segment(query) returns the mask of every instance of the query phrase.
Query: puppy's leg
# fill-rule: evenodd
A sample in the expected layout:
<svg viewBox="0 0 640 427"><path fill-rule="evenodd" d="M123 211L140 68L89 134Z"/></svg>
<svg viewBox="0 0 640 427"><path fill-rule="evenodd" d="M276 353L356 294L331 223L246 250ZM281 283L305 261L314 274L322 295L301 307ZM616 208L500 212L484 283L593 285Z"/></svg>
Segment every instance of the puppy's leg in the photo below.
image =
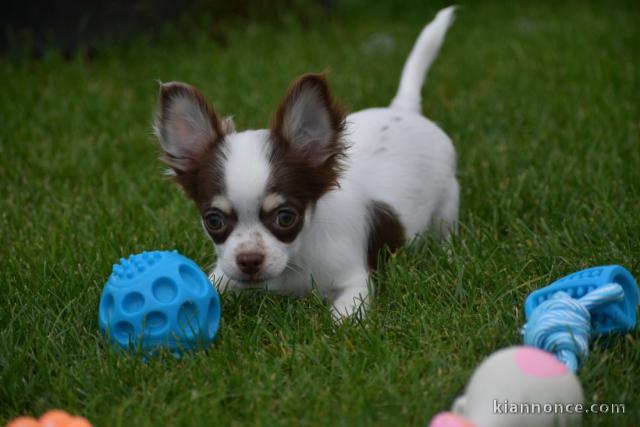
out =
<svg viewBox="0 0 640 427"><path fill-rule="evenodd" d="M219 265L216 266L209 276L209 279L219 292L224 292L228 291L235 292L239 292L241 289L241 285L226 276Z"/></svg>
<svg viewBox="0 0 640 427"><path fill-rule="evenodd" d="M369 304L369 277L367 271L364 270L355 272L337 283L337 290L332 302L332 306L331 310L333 319L338 322L344 319L356 315L364 318Z"/></svg>
<svg viewBox="0 0 640 427"><path fill-rule="evenodd" d="M459 198L459 185L456 179L452 179L446 190L440 202L440 205L434 217L433 227L433 231L436 237L446 240L453 234L453 235L457 234L458 228Z"/></svg>

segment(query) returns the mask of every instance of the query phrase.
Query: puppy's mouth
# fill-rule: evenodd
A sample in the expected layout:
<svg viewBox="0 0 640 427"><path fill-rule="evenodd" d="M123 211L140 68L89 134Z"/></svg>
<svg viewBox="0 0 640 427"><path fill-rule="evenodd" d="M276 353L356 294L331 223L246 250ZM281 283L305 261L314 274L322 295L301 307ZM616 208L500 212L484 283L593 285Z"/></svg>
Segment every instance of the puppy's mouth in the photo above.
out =
<svg viewBox="0 0 640 427"><path fill-rule="evenodd" d="M257 285L269 279L263 273L256 273L250 275L244 274L238 275L234 277L230 277L234 280L238 282L248 286L253 285Z"/></svg>
<svg viewBox="0 0 640 427"><path fill-rule="evenodd" d="M248 277L240 277L235 280L239 282L248 285L252 285L257 284L265 280L266 279L263 279L259 276L250 276Z"/></svg>

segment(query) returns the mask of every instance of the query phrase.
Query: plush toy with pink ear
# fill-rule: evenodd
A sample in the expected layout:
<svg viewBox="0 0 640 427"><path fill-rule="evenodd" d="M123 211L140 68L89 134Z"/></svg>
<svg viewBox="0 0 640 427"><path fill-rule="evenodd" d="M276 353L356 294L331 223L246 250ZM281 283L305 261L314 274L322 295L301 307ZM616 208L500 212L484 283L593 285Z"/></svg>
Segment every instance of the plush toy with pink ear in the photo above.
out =
<svg viewBox="0 0 640 427"><path fill-rule="evenodd" d="M515 346L499 350L483 361L474 373L465 390L464 394L456 399L451 412L440 413L430 422L430 427L547 427L579 425L581 416L583 401L583 391L577 376L572 372L552 354L533 347Z"/></svg>

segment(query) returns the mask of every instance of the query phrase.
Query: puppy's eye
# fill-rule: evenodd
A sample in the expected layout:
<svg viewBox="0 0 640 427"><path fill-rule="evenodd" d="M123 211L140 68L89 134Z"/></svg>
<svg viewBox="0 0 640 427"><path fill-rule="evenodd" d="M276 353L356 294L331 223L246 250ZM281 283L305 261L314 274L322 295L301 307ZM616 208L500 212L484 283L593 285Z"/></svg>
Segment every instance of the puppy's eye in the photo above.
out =
<svg viewBox="0 0 640 427"><path fill-rule="evenodd" d="M225 228L226 224L225 220L222 214L217 211L212 211L214 212L207 213L204 218L207 229L211 232L217 232L221 231Z"/></svg>
<svg viewBox="0 0 640 427"><path fill-rule="evenodd" d="M290 228L296 224L298 219L298 213L292 209L288 208L282 208L276 212L275 223L278 227L282 229L286 229Z"/></svg>

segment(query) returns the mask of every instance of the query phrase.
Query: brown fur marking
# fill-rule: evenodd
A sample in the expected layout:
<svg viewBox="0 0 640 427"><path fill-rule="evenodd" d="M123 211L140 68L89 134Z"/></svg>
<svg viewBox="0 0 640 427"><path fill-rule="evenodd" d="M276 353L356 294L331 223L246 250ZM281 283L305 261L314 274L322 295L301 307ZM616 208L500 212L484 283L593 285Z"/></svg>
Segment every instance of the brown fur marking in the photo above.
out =
<svg viewBox="0 0 640 427"><path fill-rule="evenodd" d="M268 187L270 192L278 192L288 198L292 197L304 205L313 204L324 194L331 189L338 186L338 181L342 168L342 161L345 156L346 146L342 140L342 136L345 126L345 112L333 99L324 76L319 74L305 74L292 83L287 93L281 102L271 122L271 137L272 149L270 160L272 167L272 173ZM331 139L322 152L318 153L325 159L319 164L316 158L311 158L313 154L296 146L295 142L287 140L283 135L284 119L288 110L304 90L315 90L318 95L327 113L332 131Z"/></svg>
<svg viewBox="0 0 640 427"><path fill-rule="evenodd" d="M368 239L368 265L371 270L377 270L379 257L384 254L385 246L392 253L405 244L405 231L397 215L391 206L386 203L377 201L373 201L370 205L370 227Z"/></svg>
<svg viewBox="0 0 640 427"><path fill-rule="evenodd" d="M224 192L223 165L224 156L222 149L225 133L233 131L232 121L221 122L215 111L208 103L202 93L192 86L182 83L174 83L160 86L160 110L156 121L156 125L162 133L165 125L171 104L177 96L189 99L210 118L214 136L203 151L196 153L188 159L188 168L176 168L175 158L166 151L162 160L174 169L175 175L171 178L180 185L185 192L196 204L201 213L204 213L213 197Z"/></svg>

